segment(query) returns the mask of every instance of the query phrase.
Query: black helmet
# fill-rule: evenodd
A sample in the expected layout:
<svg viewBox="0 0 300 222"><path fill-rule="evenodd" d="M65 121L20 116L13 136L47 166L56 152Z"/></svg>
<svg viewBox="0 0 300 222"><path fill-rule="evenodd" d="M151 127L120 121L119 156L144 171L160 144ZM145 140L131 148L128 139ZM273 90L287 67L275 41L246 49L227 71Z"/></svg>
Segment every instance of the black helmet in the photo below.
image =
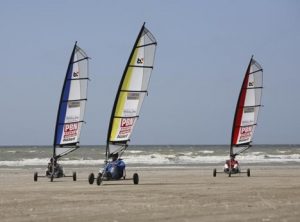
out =
<svg viewBox="0 0 300 222"><path fill-rule="evenodd" d="M118 153L115 153L113 154L112 155L113 158L118 158Z"/></svg>

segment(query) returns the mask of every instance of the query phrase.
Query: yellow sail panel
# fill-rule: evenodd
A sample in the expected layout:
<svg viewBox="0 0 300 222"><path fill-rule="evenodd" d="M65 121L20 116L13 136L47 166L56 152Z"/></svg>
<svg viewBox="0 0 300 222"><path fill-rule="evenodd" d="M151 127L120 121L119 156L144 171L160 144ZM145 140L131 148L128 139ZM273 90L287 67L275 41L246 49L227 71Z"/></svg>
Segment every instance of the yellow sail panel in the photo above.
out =
<svg viewBox="0 0 300 222"><path fill-rule="evenodd" d="M112 141L116 141L122 139L124 139L122 135L121 139L119 136L119 132L121 131L121 127L122 119L119 117L124 116L124 110L125 106L128 96L128 92L120 92L114 116L112 129L110 137L111 142ZM130 85L132 78L132 74L134 70L134 68L132 67L128 67L121 89L122 90L128 90L130 89ZM134 64L137 59L138 53L139 50L136 48L129 64ZM129 132L127 138L130 134L130 132Z"/></svg>

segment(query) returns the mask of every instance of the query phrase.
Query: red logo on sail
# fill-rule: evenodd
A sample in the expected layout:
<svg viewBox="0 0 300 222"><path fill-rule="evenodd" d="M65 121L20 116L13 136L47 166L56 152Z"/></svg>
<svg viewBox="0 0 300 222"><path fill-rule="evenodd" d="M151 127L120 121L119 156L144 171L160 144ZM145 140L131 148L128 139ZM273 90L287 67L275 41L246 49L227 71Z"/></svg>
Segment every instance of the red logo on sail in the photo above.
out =
<svg viewBox="0 0 300 222"><path fill-rule="evenodd" d="M249 126L245 127L241 127L240 131L240 135L239 142L246 142L251 138L252 132L253 127L252 126Z"/></svg>
<svg viewBox="0 0 300 222"><path fill-rule="evenodd" d="M68 123L70 124L65 124L64 127L64 141L68 141L74 139L77 135L78 127L78 123Z"/></svg>
<svg viewBox="0 0 300 222"><path fill-rule="evenodd" d="M121 121L120 129L119 133L118 138L126 138L131 131L132 129L132 125L133 127L134 121L136 119L132 118L122 118Z"/></svg>

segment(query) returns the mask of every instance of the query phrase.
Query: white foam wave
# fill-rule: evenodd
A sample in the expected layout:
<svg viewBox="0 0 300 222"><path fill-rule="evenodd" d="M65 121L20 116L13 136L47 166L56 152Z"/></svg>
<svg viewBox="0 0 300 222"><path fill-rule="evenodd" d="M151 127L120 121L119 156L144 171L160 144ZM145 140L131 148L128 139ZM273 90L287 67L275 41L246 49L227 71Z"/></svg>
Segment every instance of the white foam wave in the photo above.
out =
<svg viewBox="0 0 300 222"><path fill-rule="evenodd" d="M204 151L199 151L199 153L208 154L213 154L215 152L211 150L202 150Z"/></svg>
<svg viewBox="0 0 300 222"><path fill-rule="evenodd" d="M220 156L203 156L173 155L151 154L153 155L126 155L124 158L125 162L129 164L152 165L189 165L206 164L223 163L227 158L228 160L228 155ZM266 155L246 154L237 157L237 160L246 163L263 163L296 162L300 163L300 154L282 155ZM14 161L0 161L0 166L47 166L50 158L39 159L38 157L33 159L26 159ZM63 159L58 162L63 165L71 165L86 166L103 165L104 159L95 160L79 159Z"/></svg>

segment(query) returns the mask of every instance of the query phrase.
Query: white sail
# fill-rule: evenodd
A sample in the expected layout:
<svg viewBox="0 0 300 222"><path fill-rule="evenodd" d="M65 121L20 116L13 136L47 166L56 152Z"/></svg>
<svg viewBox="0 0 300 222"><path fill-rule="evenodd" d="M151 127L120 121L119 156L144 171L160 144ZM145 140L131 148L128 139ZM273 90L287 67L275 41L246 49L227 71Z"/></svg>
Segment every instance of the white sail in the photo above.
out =
<svg viewBox="0 0 300 222"><path fill-rule="evenodd" d="M54 145L54 156L62 156L78 148L79 146L80 136L81 130L84 120L84 116L87 97L88 75L88 57L84 51L75 44L71 57L66 75L59 106L57 121L56 125Z"/></svg>
<svg viewBox="0 0 300 222"><path fill-rule="evenodd" d="M147 95L148 85L153 67L156 47L157 43L154 37L144 25L143 25L132 51L132 52L122 77L112 113L108 135L108 143L107 150L108 154L120 152L120 151L125 149L132 133L135 123L139 116L141 108L145 95Z"/></svg>
<svg viewBox="0 0 300 222"><path fill-rule="evenodd" d="M258 64L252 57L245 75L240 94L237 104L236 112L234 120L232 135L231 147L230 154L238 154L249 148L254 134L255 128L257 123L259 110L261 106L261 101L263 82L263 68Z"/></svg>

